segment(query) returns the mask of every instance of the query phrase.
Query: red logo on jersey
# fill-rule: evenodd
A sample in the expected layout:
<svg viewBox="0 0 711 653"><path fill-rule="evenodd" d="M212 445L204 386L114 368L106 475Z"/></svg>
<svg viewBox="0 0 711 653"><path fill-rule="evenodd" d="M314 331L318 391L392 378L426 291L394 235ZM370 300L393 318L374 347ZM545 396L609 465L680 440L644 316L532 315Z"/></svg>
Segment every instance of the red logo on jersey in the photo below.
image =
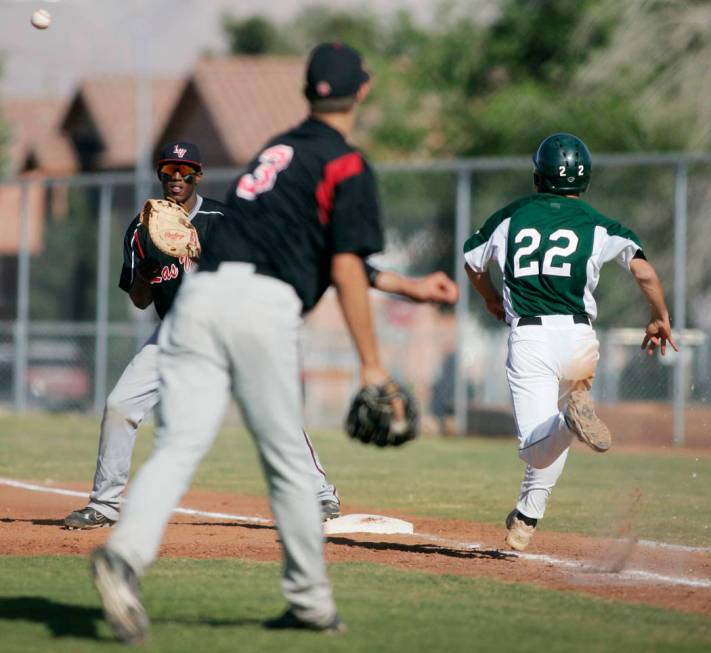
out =
<svg viewBox="0 0 711 653"><path fill-rule="evenodd" d="M261 193L271 190L275 185L278 173L287 168L292 160L294 151L292 147L287 145L275 145L263 151L259 158L259 164L252 173L246 173L240 178L235 192L238 197L252 201Z"/></svg>
<svg viewBox="0 0 711 653"><path fill-rule="evenodd" d="M174 264L170 264L162 267L158 273L151 281L152 284L159 284L163 282L178 278L180 271L179 267ZM178 260L179 265L181 265L186 273L193 267L193 261L188 257L181 256Z"/></svg>
<svg viewBox="0 0 711 653"><path fill-rule="evenodd" d="M192 269L193 265L193 260L190 258L186 256L183 256L179 257L179 262L183 267L183 268L186 273L190 271Z"/></svg>

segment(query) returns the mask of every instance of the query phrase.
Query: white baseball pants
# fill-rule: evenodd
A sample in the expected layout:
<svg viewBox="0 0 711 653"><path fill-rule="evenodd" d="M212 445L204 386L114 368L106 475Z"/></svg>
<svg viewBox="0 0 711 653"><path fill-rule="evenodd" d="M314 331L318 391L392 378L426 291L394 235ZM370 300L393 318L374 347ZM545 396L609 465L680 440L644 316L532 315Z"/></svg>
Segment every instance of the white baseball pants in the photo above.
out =
<svg viewBox="0 0 711 653"><path fill-rule="evenodd" d="M575 324L571 315L542 316L542 325L518 326L515 319L509 338L507 373L519 439L519 456L527 465L519 494L517 509L526 516L537 519L543 517L549 496L563 470L571 442L575 435L566 425L563 413L566 397L579 383L589 386L594 376L599 354L599 343L591 326L587 324Z"/></svg>
<svg viewBox="0 0 711 653"><path fill-rule="evenodd" d="M299 337L301 303L291 285L254 273L253 265L224 262L216 273L203 272L187 277L163 326L159 339L160 394L159 425L152 455L133 481L119 522L107 546L124 558L141 575L156 557L170 514L190 485L194 472L216 437L230 396L234 397L255 440L268 483L272 505L284 553L282 591L297 616L317 623L329 621L336 611L325 569L321 515L310 457L299 426L302 422L302 402L299 368Z"/></svg>

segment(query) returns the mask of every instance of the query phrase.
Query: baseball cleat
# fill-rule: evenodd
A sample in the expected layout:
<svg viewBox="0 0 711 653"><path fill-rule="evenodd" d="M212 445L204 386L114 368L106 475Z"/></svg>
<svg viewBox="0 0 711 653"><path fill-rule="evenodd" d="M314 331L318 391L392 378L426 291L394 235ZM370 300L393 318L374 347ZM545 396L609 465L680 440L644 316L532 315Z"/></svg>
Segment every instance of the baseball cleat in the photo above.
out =
<svg viewBox="0 0 711 653"><path fill-rule="evenodd" d="M320 503L322 515L322 521L327 521L339 517L341 513L340 510L340 502L333 500L328 499L326 500L322 500Z"/></svg>
<svg viewBox="0 0 711 653"><path fill-rule="evenodd" d="M570 395L565 413L565 420L568 427L577 435L578 439L598 452L604 452L608 450L611 444L611 434L608 428L595 413L590 393L586 390L575 390Z"/></svg>
<svg viewBox="0 0 711 653"><path fill-rule="evenodd" d="M276 618L264 622L264 628L271 630L277 630L292 629L307 630L329 634L342 634L347 632L347 628L337 613L323 623L318 623L304 620L295 615L290 607L283 614Z"/></svg>
<svg viewBox="0 0 711 653"><path fill-rule="evenodd" d="M528 524L518 518L519 512L515 509L510 512L505 521L508 531L505 542L512 550L521 551L525 550L534 534L536 527Z"/></svg>
<svg viewBox="0 0 711 653"><path fill-rule="evenodd" d="M71 530L86 530L112 526L116 521L108 518L93 508L88 506L83 509L71 512L64 520L64 528Z"/></svg>
<svg viewBox="0 0 711 653"><path fill-rule="evenodd" d="M91 565L94 583L100 595L106 619L110 625L116 638L125 643L136 644L146 640L149 633L149 619L141 601L138 580L134 571L121 557L104 547L100 547L94 551L91 557Z"/></svg>

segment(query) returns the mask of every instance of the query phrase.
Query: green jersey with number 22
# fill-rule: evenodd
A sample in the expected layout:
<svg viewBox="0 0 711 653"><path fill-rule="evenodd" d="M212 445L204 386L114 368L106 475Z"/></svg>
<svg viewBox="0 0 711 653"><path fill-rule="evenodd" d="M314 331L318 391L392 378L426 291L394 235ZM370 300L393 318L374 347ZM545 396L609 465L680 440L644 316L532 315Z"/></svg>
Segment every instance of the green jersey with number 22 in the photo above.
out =
<svg viewBox="0 0 711 653"><path fill-rule="evenodd" d="M474 272L484 272L492 260L496 261L503 273L504 284L503 297L507 322L519 317L550 315L587 314L592 320L598 314L593 294L603 264L614 259L627 270L635 255L641 248L639 239L632 231L598 212L580 199L545 193L537 193L513 202L491 216L481 228L467 240L464 246L465 261Z"/></svg>

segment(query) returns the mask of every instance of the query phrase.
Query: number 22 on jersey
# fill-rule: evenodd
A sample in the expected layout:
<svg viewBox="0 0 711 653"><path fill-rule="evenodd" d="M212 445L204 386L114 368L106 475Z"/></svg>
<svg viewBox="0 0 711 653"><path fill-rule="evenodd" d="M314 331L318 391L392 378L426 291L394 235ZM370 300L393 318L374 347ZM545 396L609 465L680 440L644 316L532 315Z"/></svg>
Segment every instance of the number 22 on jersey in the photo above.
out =
<svg viewBox="0 0 711 653"><path fill-rule="evenodd" d="M291 162L294 152L293 147L286 145L275 145L264 150L258 158L259 164L252 173L245 173L239 180L236 191L236 195L243 199L252 201L256 199L258 195L272 189L275 185L278 173L287 168Z"/></svg>
<svg viewBox="0 0 711 653"><path fill-rule="evenodd" d="M550 247L546 250L541 270L538 260L531 260L527 262L527 257L531 256L540 248L542 237L540 232L534 228L524 228L517 233L514 239L515 245L523 244L516 251L514 257L514 277L537 276L541 274L550 276L571 277L571 263L561 261L557 265L555 259L564 259L572 255L578 249L579 237L570 229L558 229L549 236L548 241L559 245Z"/></svg>

